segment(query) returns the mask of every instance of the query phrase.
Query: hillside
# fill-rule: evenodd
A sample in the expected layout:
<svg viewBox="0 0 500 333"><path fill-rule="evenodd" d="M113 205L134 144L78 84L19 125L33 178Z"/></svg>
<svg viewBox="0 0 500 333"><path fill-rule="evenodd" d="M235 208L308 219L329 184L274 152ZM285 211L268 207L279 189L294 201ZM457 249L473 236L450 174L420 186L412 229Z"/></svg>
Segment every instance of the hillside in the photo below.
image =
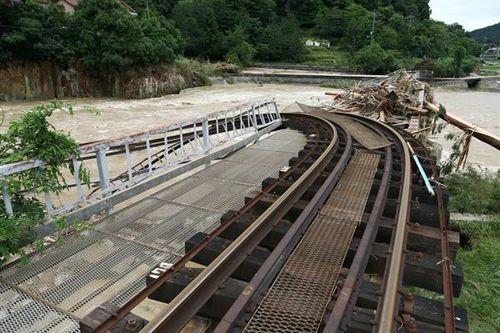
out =
<svg viewBox="0 0 500 333"><path fill-rule="evenodd" d="M6 29L0 33L0 63L17 60L28 61L49 61L65 67L70 62L79 61L90 71L101 75L121 72L132 68L145 67L174 62L181 57L222 61L244 66L256 62L308 62L312 65L325 66L365 73L384 74L400 68L433 70L436 76L453 76L466 75L476 68L481 48L460 25L450 25L430 19L428 0L382 1L354 0L174 0L123 0L138 15L133 15L115 0L79 0L73 14L65 13L62 7L55 3L41 8L35 1L16 2L8 6L0 0L0 25ZM306 38L327 40L332 47L308 48L304 42Z"/></svg>
<svg viewBox="0 0 500 333"><path fill-rule="evenodd" d="M475 30L470 32L470 36L476 40L477 42L484 43L493 43L498 44L500 41L500 22L498 23L490 26Z"/></svg>

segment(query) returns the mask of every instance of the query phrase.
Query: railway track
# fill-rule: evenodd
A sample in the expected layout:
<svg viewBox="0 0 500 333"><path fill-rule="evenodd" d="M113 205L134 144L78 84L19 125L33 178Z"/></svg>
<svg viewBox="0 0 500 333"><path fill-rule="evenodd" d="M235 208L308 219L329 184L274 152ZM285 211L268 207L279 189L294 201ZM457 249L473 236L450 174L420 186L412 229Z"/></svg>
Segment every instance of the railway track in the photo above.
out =
<svg viewBox="0 0 500 333"><path fill-rule="evenodd" d="M290 160L290 167L282 170L278 178L264 180L261 192L248 196L244 206L223 216L220 226L209 234L198 233L185 243L186 255L173 265L161 263L148 277L148 286L119 309L94 311L81 322L82 331L107 332L119 326L129 331L154 332L178 332L194 317L210 318L208 331L221 332L390 332L400 329L410 332L468 331L467 320L463 310L453 308L453 297L458 295L462 280L460 267L450 265L457 242L456 234L447 232L447 194L437 185L435 197L426 192L421 175L414 171L408 143L422 159L424 170L435 179L439 177L438 170L426 150L410 137L393 128L364 117L317 112L309 114L286 114L286 126L299 130L307 136L307 144L298 156ZM169 304L148 323L130 312L147 298ZM445 294L445 304L411 294L406 285ZM191 268L193 262L203 266Z"/></svg>

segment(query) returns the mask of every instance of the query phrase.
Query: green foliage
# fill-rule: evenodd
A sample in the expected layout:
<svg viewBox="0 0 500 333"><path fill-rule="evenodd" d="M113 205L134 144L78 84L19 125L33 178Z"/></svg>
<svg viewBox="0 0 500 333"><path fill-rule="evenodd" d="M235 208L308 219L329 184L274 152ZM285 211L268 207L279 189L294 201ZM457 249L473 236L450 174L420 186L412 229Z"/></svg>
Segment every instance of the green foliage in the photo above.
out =
<svg viewBox="0 0 500 333"><path fill-rule="evenodd" d="M358 51L355 56L355 63L358 69L366 73L385 74L392 71L396 68L395 63L395 57L393 53L389 51L386 51L376 42L371 45L365 47Z"/></svg>
<svg viewBox="0 0 500 333"><path fill-rule="evenodd" d="M450 209L460 213L468 213L485 214L500 213L500 170L493 174L470 167L462 172L456 172L449 175L446 179L445 184L451 194Z"/></svg>
<svg viewBox="0 0 500 333"><path fill-rule="evenodd" d="M137 12L141 15L148 15L147 10L149 4L150 13L154 11L161 15L166 17L170 15L174 6L177 4L178 0L156 0L152 1L140 0L125 0L125 2Z"/></svg>
<svg viewBox="0 0 500 333"><path fill-rule="evenodd" d="M248 37L245 33L244 28L239 25L236 29L228 34L225 40L227 51L228 49L227 58L228 62L239 65L245 66L251 64L256 51L254 47L247 41Z"/></svg>
<svg viewBox="0 0 500 333"><path fill-rule="evenodd" d="M454 74L456 78L460 73L461 67L467 52L465 48L463 46L459 46L454 50L453 56L453 60Z"/></svg>
<svg viewBox="0 0 500 333"><path fill-rule="evenodd" d="M206 0L182 0L173 8L173 18L177 25L179 27L186 42L186 55L190 56L211 57L222 57L224 53L221 51L222 39L222 35L216 19L215 12Z"/></svg>
<svg viewBox="0 0 500 333"><path fill-rule="evenodd" d="M0 50L3 50L0 60L7 60L12 58L24 60L44 60L46 59L62 63L66 62L72 54L71 50L65 44L65 40L68 18L64 13L61 7L53 4L42 8L34 1L25 1L13 8L0 8L0 23L4 24L7 28L5 32L0 36Z"/></svg>
<svg viewBox="0 0 500 333"><path fill-rule="evenodd" d="M134 66L145 66L172 61L181 55L203 58L213 61L229 60L239 65L248 65L254 60L288 62L304 61L314 63L316 54L308 55L301 36L328 39L335 49L346 50L352 54L340 61L333 53L330 60L325 51L317 61L322 65L340 67L348 69L359 68L370 73L386 72L390 69L399 68L413 69L419 62L431 60L438 76L456 76L466 74L477 67L473 59L480 54L480 46L457 24L449 25L429 19L430 9L427 0L380 1L360 0L135 0L125 0L140 16L130 15L116 0L81 0L74 15L67 15L55 4L45 8L38 6L34 0L30 0L0 13L0 21L9 28L0 38L0 59L53 60L63 64L73 57L79 58L97 73L106 74ZM378 57L369 64L361 66L359 60L371 53ZM381 59L386 59L387 63L381 66ZM380 47L372 46L375 41Z"/></svg>
<svg viewBox="0 0 500 333"><path fill-rule="evenodd" d="M180 50L180 38L178 33L172 25L163 17L156 15L143 16L139 19L131 15L115 0L82 0L79 4L75 13L72 18L71 23L74 40L79 40L74 45L75 53L82 58L85 65L96 71L114 71L124 67L135 65L146 65L174 61L176 53Z"/></svg>
<svg viewBox="0 0 500 333"><path fill-rule="evenodd" d="M471 239L472 245L472 250L459 249L456 260L462 264L464 271L464 281L460 297L455 305L466 308L469 320L470 328L472 333L489 332L494 332L500 330L500 318L497 313L500 313L500 284L498 263L500 262L500 216L496 215L484 221L454 221L452 224L460 228L461 232L468 234Z"/></svg>
<svg viewBox="0 0 500 333"><path fill-rule="evenodd" d="M337 50L332 48L322 47L312 47L307 50L305 57L304 65L307 65L319 67L327 67L330 69L346 69L351 67L351 55L347 52L341 50Z"/></svg>
<svg viewBox="0 0 500 333"><path fill-rule="evenodd" d="M2 180L0 186L6 186L12 197L14 216L8 217L2 200L0 207L0 257L7 258L10 254L20 251L21 247L34 240L34 227L42 222L45 216L42 203L37 200L36 195L45 192L59 192L67 187L62 174L65 162L70 157L79 155L77 142L68 135L55 130L48 120L54 111L60 110L72 113L72 107L58 102L52 102L48 104L36 106L25 112L21 118L12 122L6 134L0 134L0 165L22 161L35 160L43 160L45 163L43 167L35 168L14 174ZM88 184L89 176L87 169L80 167L80 178Z"/></svg>
<svg viewBox="0 0 500 333"><path fill-rule="evenodd" d="M269 25L263 32L260 42L257 46L257 52L259 59L270 61L286 60L289 61L299 61L304 59L306 52L305 46L301 38L302 36L302 31L297 21L293 19L282 19L281 22Z"/></svg>

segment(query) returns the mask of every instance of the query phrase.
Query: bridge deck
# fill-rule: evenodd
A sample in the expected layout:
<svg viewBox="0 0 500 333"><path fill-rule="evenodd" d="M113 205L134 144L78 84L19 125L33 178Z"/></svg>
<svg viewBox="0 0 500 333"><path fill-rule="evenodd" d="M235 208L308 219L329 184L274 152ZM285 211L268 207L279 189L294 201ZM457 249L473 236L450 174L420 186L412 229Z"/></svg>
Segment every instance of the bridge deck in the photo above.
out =
<svg viewBox="0 0 500 333"><path fill-rule="evenodd" d="M96 223L92 229L67 236L62 243L30 256L30 264L26 265L16 262L0 269L0 332L79 332L78 320L106 301L120 306L145 286L145 277L151 269L161 262L175 263L184 253L184 242L198 232L211 232L220 222L220 218L226 211L241 207L247 194L260 188L262 180L277 176L279 171L305 144L306 138L298 131L284 130L268 137L251 146L234 153L223 160L116 213Z"/></svg>
<svg viewBox="0 0 500 333"><path fill-rule="evenodd" d="M300 242L291 255L244 330L246 332L317 332L327 305L333 293L338 275L357 226L361 221L377 168L380 155L362 151L356 151L339 183Z"/></svg>

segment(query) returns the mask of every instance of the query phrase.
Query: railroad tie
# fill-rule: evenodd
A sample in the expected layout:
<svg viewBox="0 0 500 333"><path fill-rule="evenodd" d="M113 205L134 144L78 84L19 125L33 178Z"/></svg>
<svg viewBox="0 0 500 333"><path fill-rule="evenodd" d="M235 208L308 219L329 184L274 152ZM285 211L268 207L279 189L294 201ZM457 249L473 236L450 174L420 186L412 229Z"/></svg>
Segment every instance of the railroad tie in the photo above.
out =
<svg viewBox="0 0 500 333"><path fill-rule="evenodd" d="M381 155L365 151L357 151L354 155L335 189L287 261L268 292L245 328L245 332L316 332L320 325L326 308L333 294L340 270L357 226L361 221L369 196L379 161Z"/></svg>

